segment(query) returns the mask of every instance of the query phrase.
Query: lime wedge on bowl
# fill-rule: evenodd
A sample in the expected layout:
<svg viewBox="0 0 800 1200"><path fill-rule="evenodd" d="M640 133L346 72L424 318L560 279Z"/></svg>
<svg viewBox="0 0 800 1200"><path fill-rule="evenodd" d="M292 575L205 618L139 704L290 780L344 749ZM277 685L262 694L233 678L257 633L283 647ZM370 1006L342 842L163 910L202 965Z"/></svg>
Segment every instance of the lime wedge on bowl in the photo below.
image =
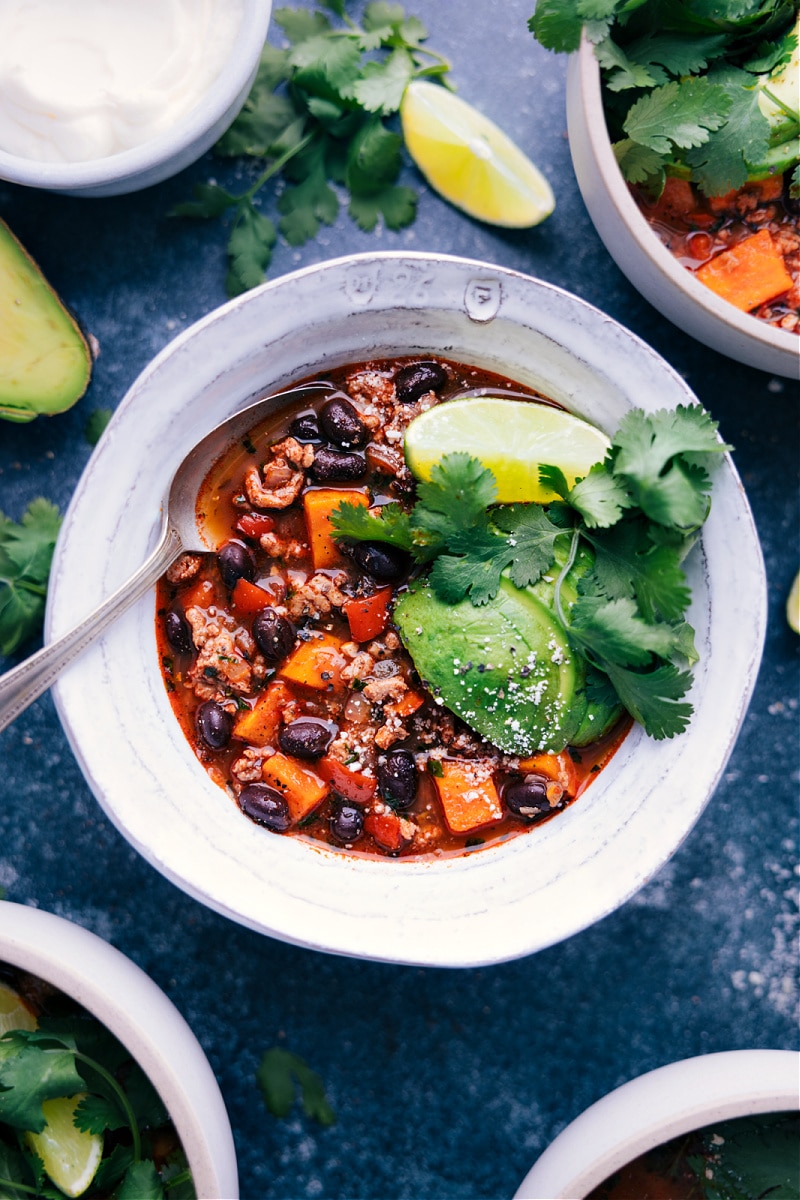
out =
<svg viewBox="0 0 800 1200"><path fill-rule="evenodd" d="M69 1197L79 1197L88 1189L99 1167L103 1150L103 1139L101 1135L79 1130L74 1123L74 1112L86 1093L80 1093L71 1097L61 1097L43 1102L41 1107L47 1123L40 1133L27 1132L25 1136L27 1143L41 1159L44 1169L51 1180Z"/></svg>
<svg viewBox="0 0 800 1200"><path fill-rule="evenodd" d="M429 409L410 422L405 435L405 455L409 468L417 478L428 479L432 468L444 454L460 451L470 454L493 472L497 483L499 504L523 501L545 503L557 499L556 494L540 484L539 465L554 465L560 468L571 487L577 478L585 477L592 465L604 459L610 443L602 431L564 410L536 403L489 396L449 401Z"/></svg>
<svg viewBox="0 0 800 1200"><path fill-rule="evenodd" d="M800 573L799 571L788 594L786 605L786 615L789 626L796 632L800 633Z"/></svg>
<svg viewBox="0 0 800 1200"><path fill-rule="evenodd" d="M9 1031L16 1030L34 1031L38 1024L36 1018L18 994L12 989L0 983L0 1038Z"/></svg>
<svg viewBox="0 0 800 1200"><path fill-rule="evenodd" d="M541 172L495 124L463 100L441 86L424 80L414 80L407 86L400 108L402 131L409 154L430 185L446 199L471 216L488 223L511 228L526 228L537 224L553 212L555 201L550 185Z"/></svg>

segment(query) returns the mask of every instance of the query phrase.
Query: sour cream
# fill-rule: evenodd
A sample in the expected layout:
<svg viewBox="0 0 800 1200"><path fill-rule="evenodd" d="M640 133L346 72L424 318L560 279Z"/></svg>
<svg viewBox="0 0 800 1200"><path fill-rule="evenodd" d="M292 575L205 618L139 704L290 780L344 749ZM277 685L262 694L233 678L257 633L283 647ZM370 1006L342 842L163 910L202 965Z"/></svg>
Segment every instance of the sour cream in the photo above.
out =
<svg viewBox="0 0 800 1200"><path fill-rule="evenodd" d="M25 158L46 162L81 162L110 156L141 144L175 124L195 107L225 64L242 19L242 0L0 0L0 149Z"/></svg>

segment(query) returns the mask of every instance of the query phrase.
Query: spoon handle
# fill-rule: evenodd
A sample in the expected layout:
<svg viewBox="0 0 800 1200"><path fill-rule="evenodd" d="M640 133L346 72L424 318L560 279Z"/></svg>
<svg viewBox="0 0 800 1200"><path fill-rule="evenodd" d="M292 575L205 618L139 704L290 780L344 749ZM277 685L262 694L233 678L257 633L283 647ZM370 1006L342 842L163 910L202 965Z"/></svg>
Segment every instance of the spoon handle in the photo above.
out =
<svg viewBox="0 0 800 1200"><path fill-rule="evenodd" d="M118 617L149 589L178 556L183 546L177 530L167 523L153 552L133 575L76 626L0 677L0 730L4 729L31 703L50 687L62 670L77 657Z"/></svg>

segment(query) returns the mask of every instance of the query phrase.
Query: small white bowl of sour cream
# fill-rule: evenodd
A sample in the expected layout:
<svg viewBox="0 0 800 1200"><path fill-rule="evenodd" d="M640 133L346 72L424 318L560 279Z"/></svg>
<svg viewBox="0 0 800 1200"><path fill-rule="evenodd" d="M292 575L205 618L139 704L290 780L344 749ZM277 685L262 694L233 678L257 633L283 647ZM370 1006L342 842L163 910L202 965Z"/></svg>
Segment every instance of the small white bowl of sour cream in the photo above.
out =
<svg viewBox="0 0 800 1200"><path fill-rule="evenodd" d="M269 24L272 0L136 0L87 0L79 6L63 5L62 0L4 0L3 37L0 41L0 178L23 185L89 197L129 193L162 181L196 161L227 128L245 101L256 72Z"/></svg>

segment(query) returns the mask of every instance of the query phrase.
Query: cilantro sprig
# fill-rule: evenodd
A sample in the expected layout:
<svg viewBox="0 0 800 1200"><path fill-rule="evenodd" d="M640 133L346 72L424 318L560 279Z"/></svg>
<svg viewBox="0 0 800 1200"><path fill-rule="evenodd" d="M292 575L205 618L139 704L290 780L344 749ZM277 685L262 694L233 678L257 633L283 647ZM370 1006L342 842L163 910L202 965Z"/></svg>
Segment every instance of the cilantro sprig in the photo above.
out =
<svg viewBox="0 0 800 1200"><path fill-rule="evenodd" d="M41 1132L46 1125L42 1102L60 1097L84 1094L76 1109L74 1118L77 1129L110 1137L90 1189L89 1195L114 1195L145 1200L187 1200L195 1195L190 1174L181 1151L156 1168L149 1131L165 1126L169 1117L155 1089L121 1044L90 1015L42 1016L37 1031L15 1030L0 1037L0 1192L4 1195L34 1195L56 1200L64 1193L47 1182L42 1162L25 1143L24 1132Z"/></svg>
<svg viewBox="0 0 800 1200"><path fill-rule="evenodd" d="M414 221L418 196L412 189L397 184L402 164L402 137L388 126L410 79L433 76L444 80L450 66L446 59L424 45L428 30L399 4L378 0L366 5L360 26L345 12L345 0L321 0L316 9L277 8L272 18L289 42L285 49L265 45L258 72L244 108L214 149L222 157L243 157L266 164L247 190L235 195L213 182L196 184L192 200L175 205L170 215L206 219L232 215L228 245L229 267L226 282L228 294L236 295L263 282L279 234L293 247L315 238L321 226L334 224L340 208L339 191L347 193L348 213L360 228L369 233L381 219L387 228L398 231ZM277 225L258 209L258 193L272 179L283 184L276 204L281 215Z"/></svg>
<svg viewBox="0 0 800 1200"><path fill-rule="evenodd" d="M787 147L785 157L797 164L797 139L800 132L800 113L797 102L789 106L770 92L766 76L788 63L797 42L797 9L792 0L722 0L712 5L705 0L592 0L538 0L528 26L542 46L561 53L577 50L583 32L594 45L604 84L604 103L615 155L626 180L659 194L669 171L684 174L710 196L725 194L766 170L775 146ZM785 119L771 124L758 106L760 89L780 107ZM793 166L792 194L800 194L800 165Z"/></svg>
<svg viewBox="0 0 800 1200"><path fill-rule="evenodd" d="M344 502L330 517L337 537L346 540L380 540L408 551L419 567L428 569L430 586L439 599L450 605L467 598L476 606L493 604L505 576L520 589L536 583L552 569L566 545L554 590L554 609L575 651L603 673L627 711L656 739L674 736L685 728L693 709L683 698L691 685L690 665L697 660L693 631L684 618L691 597L682 563L710 509L711 465L728 447L717 436L717 425L699 404L651 413L633 409L622 421L604 461L570 487L558 466L541 467L541 479L559 498L549 504L496 504L497 488L494 474L466 453L447 454L433 467L430 480L418 483L417 500L409 513L396 504L384 505L377 514ZM580 581L578 599L570 606L562 602L561 585L581 549L589 550L594 565Z"/></svg>
<svg viewBox="0 0 800 1200"><path fill-rule="evenodd" d="M61 517L56 506L40 496L29 504L19 524L0 512L0 654L10 655L39 631L44 614L48 577Z"/></svg>
<svg viewBox="0 0 800 1200"><path fill-rule="evenodd" d="M273 1047L264 1052L256 1073L257 1081L269 1113L279 1118L286 1118L295 1102L297 1088L299 1088L304 1112L309 1117L326 1127L336 1123L336 1115L327 1098L321 1078L302 1058L282 1047Z"/></svg>

